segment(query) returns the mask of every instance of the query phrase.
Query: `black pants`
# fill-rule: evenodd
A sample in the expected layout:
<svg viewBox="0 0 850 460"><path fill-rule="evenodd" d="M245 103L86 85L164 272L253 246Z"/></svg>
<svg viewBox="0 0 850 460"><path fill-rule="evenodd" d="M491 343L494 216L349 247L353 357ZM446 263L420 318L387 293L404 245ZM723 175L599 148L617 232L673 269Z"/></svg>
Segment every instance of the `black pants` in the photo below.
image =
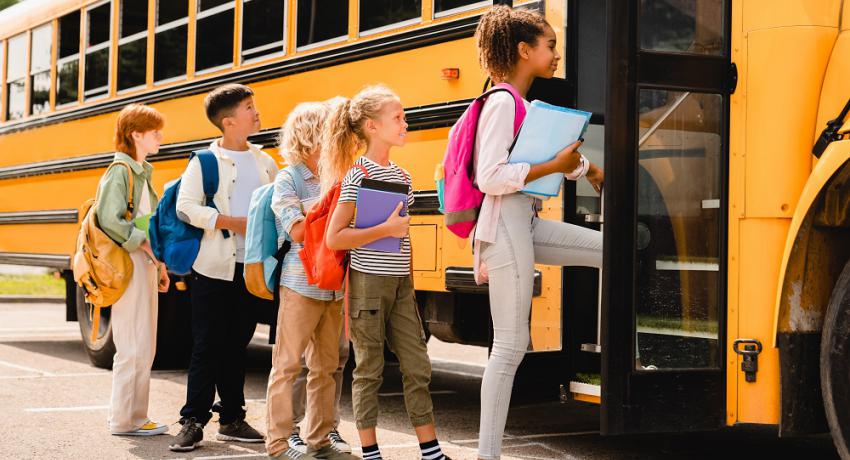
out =
<svg viewBox="0 0 850 460"><path fill-rule="evenodd" d="M246 348L252 337L260 314L272 308L271 302L253 296L245 287L242 264L236 264L234 281L225 281L206 277L193 271L191 281L191 292L193 349L188 375L186 404L180 411L182 419L194 418L205 426L212 416L211 410L217 390L221 403L220 424L228 424L245 416L244 404L245 358Z"/></svg>

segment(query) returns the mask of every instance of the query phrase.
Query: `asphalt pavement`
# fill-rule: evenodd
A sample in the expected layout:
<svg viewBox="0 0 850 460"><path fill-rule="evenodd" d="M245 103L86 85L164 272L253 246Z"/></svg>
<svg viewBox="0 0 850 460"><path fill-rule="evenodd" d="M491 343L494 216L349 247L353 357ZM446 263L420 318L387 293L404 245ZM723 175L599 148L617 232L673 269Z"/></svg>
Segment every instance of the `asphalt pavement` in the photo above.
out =
<svg viewBox="0 0 850 460"><path fill-rule="evenodd" d="M46 303L0 304L0 407L4 416L4 433L0 440L0 459L113 459L132 458L155 459L193 458L197 459L264 458L263 445L215 441L216 419L206 426L203 446L192 453L176 454L166 448L179 430L177 422L185 395L186 371L153 371L149 414L152 419L171 425L169 434L148 438L110 436L106 422L111 384L111 371L92 368L82 347L77 324L64 322L64 305ZM793 458L822 459L837 458L829 438L823 435L799 439L778 439L773 429L736 428L711 433L614 437L600 437L598 407L580 402L559 403L549 387L536 386L533 381L515 389L504 441L503 459L636 459ZM434 369L431 387L442 449L454 459L476 459L481 377L487 349L446 344L433 339L428 343ZM418 444L405 414L398 367L389 364L380 394L381 411L379 438L384 459L419 459ZM265 391L272 349L266 344L267 328L260 327L249 350L246 392L249 423L265 432ZM350 371L346 376L340 432L359 451L350 402Z"/></svg>

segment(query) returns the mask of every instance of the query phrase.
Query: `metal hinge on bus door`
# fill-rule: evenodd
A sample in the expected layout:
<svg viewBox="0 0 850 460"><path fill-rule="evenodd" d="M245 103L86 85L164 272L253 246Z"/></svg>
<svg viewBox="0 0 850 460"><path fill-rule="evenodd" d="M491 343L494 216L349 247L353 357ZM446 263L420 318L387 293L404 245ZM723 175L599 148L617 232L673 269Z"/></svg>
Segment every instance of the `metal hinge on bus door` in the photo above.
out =
<svg viewBox="0 0 850 460"><path fill-rule="evenodd" d="M751 383L756 381L756 374L758 370L758 356L762 351L762 344L757 339L738 339L733 342L733 351L742 356L741 370L745 373L745 380ZM743 344L743 350L739 346Z"/></svg>

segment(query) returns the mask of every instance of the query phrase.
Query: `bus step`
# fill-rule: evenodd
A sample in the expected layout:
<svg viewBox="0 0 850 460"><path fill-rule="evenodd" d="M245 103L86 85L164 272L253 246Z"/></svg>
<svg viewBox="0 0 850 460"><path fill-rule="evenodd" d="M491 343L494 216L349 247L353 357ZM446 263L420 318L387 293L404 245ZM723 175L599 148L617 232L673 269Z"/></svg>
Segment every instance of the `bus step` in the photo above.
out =
<svg viewBox="0 0 850 460"><path fill-rule="evenodd" d="M570 381L569 388L574 400L597 404L601 404L601 386L599 385L575 381Z"/></svg>
<svg viewBox="0 0 850 460"><path fill-rule="evenodd" d="M596 344L584 343L586 344L581 344L581 351L592 353L601 353L602 349L600 345Z"/></svg>

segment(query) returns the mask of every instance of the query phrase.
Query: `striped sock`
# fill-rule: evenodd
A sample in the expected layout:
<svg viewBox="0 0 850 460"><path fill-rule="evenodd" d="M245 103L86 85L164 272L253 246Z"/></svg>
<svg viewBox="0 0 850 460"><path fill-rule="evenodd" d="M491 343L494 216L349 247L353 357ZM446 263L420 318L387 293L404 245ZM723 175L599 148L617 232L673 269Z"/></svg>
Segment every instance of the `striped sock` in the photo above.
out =
<svg viewBox="0 0 850 460"><path fill-rule="evenodd" d="M382 458L377 444L369 446L363 446L362 448L363 460L382 460Z"/></svg>
<svg viewBox="0 0 850 460"><path fill-rule="evenodd" d="M420 443L420 447L423 460L449 460L442 452L439 445L437 438L433 440L425 443Z"/></svg>

